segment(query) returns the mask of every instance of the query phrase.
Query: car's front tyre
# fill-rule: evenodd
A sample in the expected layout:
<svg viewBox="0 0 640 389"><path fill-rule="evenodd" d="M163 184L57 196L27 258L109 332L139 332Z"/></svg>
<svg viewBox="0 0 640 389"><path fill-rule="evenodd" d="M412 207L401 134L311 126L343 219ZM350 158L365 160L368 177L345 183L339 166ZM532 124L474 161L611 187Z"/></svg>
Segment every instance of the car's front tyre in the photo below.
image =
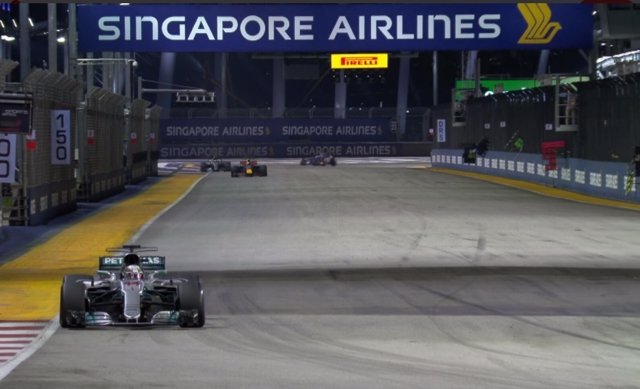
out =
<svg viewBox="0 0 640 389"><path fill-rule="evenodd" d="M203 327L205 323L204 293L198 277L195 277L186 282L179 285L177 293L178 293L177 306L179 313L178 323L180 327Z"/></svg>
<svg viewBox="0 0 640 389"><path fill-rule="evenodd" d="M60 304L59 323L62 328L81 328L85 326L85 322L86 302L84 281L92 281L94 277L86 275L67 275L64 276L60 294Z"/></svg>

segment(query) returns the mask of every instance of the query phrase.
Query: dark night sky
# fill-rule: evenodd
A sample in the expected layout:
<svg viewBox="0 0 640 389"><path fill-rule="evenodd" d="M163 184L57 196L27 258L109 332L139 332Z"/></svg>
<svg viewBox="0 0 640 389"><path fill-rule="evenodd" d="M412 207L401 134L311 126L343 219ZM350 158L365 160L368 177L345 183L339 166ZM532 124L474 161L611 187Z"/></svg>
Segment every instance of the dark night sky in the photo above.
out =
<svg viewBox="0 0 640 389"><path fill-rule="evenodd" d="M250 54L237 53L229 55L229 75L230 107L266 107L270 105L272 89L272 61L263 59L257 59ZM369 107L382 105L386 107L395 106L397 95L397 80L399 59L392 56L389 68L383 71L362 71L349 73L348 105L355 107ZM287 82L287 107L333 107L335 74L329 67L328 59L287 59L286 64L314 64L318 69L318 77L310 80L291 80ZM539 51L504 51L502 52L481 52L479 56L483 75L506 75L512 78L532 78L537 70ZM206 53L183 53L178 55L177 66L180 70L176 75L175 83L207 88L213 88L213 55ZM432 106L432 52L420 52L411 62L409 97L409 106ZM450 101L452 89L456 78L460 78L461 70L461 54L457 52L440 52L438 66L439 103ZM554 73L575 73L587 70L587 63L576 50L552 52L548 67ZM141 71L145 73L145 63L152 65L160 57L156 54L145 54L137 56L141 61Z"/></svg>

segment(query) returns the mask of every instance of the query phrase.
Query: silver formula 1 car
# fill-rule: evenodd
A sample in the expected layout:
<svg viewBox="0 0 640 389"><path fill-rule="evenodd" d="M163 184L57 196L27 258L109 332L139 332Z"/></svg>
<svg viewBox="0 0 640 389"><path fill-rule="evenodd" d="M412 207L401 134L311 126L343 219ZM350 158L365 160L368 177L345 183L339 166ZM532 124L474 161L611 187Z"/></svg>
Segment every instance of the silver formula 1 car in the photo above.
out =
<svg viewBox="0 0 640 389"><path fill-rule="evenodd" d="M99 268L96 275L64 275L60 297L60 325L64 328L80 328L88 326L139 325L178 325L182 327L201 327L205 324L204 295L198 276L187 277L175 276L165 271L165 257L154 255L139 255L140 252L157 251L157 248L143 247L136 245L126 245L121 248L107 249L107 252L118 253L111 256L103 256L99 258Z"/></svg>
<svg viewBox="0 0 640 389"><path fill-rule="evenodd" d="M213 172L224 171L231 171L231 162L227 161L223 161L220 157L215 156L205 161L201 162L200 167L200 172L206 172L210 170Z"/></svg>

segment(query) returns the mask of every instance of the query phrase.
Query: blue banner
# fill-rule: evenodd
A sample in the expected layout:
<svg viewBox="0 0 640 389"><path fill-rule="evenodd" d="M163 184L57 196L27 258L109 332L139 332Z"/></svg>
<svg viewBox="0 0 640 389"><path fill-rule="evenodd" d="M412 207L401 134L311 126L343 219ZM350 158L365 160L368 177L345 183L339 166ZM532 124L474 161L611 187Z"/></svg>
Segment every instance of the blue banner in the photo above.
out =
<svg viewBox="0 0 640 389"><path fill-rule="evenodd" d="M175 143L258 143L296 141L320 142L365 141L387 141L392 140L392 133L390 129L390 121L386 119L238 119L219 119L194 118L190 119L161 119L159 130L159 139L162 144Z"/></svg>
<svg viewBox="0 0 640 389"><path fill-rule="evenodd" d="M328 52L463 50L487 50L587 48L593 46L592 6L585 4L558 4L530 3L493 4L318 4L184 5L79 5L78 13L79 49L88 52L110 51L165 52Z"/></svg>
<svg viewBox="0 0 640 389"><path fill-rule="evenodd" d="M381 142L379 143L337 143L306 145L295 144L235 145L161 145L160 150L160 158L181 160L210 158L215 155L225 159L231 159L256 158L298 158L312 156L324 152L330 153L337 157L365 157L422 156L430 155L430 145L426 143L395 143Z"/></svg>

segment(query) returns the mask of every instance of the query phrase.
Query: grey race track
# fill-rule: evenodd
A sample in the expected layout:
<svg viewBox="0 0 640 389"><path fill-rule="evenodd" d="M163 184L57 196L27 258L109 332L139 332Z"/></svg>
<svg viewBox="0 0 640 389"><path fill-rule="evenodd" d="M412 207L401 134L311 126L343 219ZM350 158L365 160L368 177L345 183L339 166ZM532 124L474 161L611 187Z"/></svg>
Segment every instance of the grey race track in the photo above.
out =
<svg viewBox="0 0 640 389"><path fill-rule="evenodd" d="M552 199L483 182L410 168L409 164L360 164L319 167L273 164L266 178L230 178L228 174L210 173L189 196L150 226L137 242L158 246L167 257L170 270L200 272L206 291L207 323L204 329L122 329L60 330L35 354L0 383L0 388L125 388L130 387L235 388L640 388L640 218L638 213Z"/></svg>

